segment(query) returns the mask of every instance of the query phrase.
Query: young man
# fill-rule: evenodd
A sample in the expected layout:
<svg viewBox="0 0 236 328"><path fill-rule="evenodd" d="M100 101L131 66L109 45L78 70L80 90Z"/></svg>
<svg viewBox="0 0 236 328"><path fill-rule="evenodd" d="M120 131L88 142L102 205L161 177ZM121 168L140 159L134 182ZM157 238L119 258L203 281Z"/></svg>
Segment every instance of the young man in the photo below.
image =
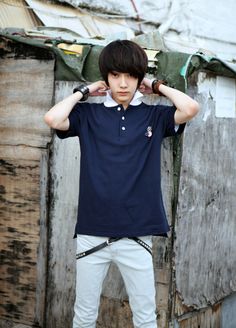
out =
<svg viewBox="0 0 236 328"><path fill-rule="evenodd" d="M78 216L75 232L77 239L77 274L75 312L72 328L95 328L103 280L112 261L116 263L123 277L133 315L134 328L157 328L156 317L155 289L152 258L150 254L153 235L165 235L169 229L162 200L160 177L160 163L161 143L164 137L173 136L182 132L185 123L196 115L199 108L198 103L185 94L167 86L160 81L144 78L147 67L147 57L143 49L133 42L125 40L117 40L107 45L100 54L99 67L104 80L76 88L74 93L51 108L45 116L45 122L56 131L59 138L79 136L81 151L80 186ZM137 89L141 84L147 88L152 88L153 92L165 96L170 99L174 106L147 105L140 101L142 95ZM107 92L106 101L99 104L78 102L86 99L89 93L98 92Z"/></svg>

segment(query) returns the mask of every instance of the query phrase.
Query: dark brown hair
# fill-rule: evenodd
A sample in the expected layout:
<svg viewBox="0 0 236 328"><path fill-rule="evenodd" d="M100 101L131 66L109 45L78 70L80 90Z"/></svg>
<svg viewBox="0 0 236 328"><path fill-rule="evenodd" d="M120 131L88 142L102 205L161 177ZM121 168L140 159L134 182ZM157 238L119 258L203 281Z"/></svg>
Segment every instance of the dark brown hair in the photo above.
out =
<svg viewBox="0 0 236 328"><path fill-rule="evenodd" d="M100 55L99 60L99 69L104 80L108 85L108 74L114 71L131 74L133 77L138 78L138 86L139 86L145 75L147 68L148 60L147 56L145 52L139 45L132 41L126 40L117 40L110 43L104 47Z"/></svg>

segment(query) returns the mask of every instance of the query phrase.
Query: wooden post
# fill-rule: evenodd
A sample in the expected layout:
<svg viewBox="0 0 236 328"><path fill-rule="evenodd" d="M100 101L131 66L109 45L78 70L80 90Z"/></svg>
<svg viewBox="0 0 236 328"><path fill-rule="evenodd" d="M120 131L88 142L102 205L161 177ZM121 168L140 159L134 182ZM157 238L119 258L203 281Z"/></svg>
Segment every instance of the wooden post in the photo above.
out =
<svg viewBox="0 0 236 328"><path fill-rule="evenodd" d="M0 158L1 162L0 173L0 192L1 198L0 217L1 237L0 241L1 257L1 272L0 325L13 327L16 322L31 326L43 327L44 322L46 278L47 244L47 204L46 206L48 159L47 144L50 139L50 130L43 122L43 115L52 103L54 75L54 61L0 59Z"/></svg>

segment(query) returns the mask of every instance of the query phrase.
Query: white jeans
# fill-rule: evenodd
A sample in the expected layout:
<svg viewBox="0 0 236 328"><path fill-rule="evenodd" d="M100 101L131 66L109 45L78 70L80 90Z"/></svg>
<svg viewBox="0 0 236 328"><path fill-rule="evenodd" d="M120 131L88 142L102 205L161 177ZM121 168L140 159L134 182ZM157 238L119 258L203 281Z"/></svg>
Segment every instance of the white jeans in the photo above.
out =
<svg viewBox="0 0 236 328"><path fill-rule="evenodd" d="M155 288L153 266L152 257L149 252L133 240L127 238L123 238L104 248L92 254L77 260L76 289L76 298L74 310L73 328L95 328L98 314L102 285L110 264L112 262L116 263L120 271L124 281L129 298L129 302L133 315L134 328L157 328L156 317ZM100 244L108 239L104 237L98 237L83 235L77 235L77 253L83 252ZM150 246L152 246L151 236L139 237Z"/></svg>

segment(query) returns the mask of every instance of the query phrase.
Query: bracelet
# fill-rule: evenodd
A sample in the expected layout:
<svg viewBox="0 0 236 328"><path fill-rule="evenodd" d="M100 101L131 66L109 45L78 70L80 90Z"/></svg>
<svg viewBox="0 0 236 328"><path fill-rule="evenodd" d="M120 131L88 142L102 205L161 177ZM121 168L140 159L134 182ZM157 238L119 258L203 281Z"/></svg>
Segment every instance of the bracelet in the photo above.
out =
<svg viewBox="0 0 236 328"><path fill-rule="evenodd" d="M77 91L81 92L83 96L80 100L81 101L86 101L88 99L89 93L89 87L88 89L87 85L83 84L73 89L73 93L77 92Z"/></svg>
<svg viewBox="0 0 236 328"><path fill-rule="evenodd" d="M152 83L152 89L153 93L158 94L160 96L165 96L164 94L159 91L159 88L161 84L167 85L166 84L168 83L164 80L162 80L154 79Z"/></svg>

